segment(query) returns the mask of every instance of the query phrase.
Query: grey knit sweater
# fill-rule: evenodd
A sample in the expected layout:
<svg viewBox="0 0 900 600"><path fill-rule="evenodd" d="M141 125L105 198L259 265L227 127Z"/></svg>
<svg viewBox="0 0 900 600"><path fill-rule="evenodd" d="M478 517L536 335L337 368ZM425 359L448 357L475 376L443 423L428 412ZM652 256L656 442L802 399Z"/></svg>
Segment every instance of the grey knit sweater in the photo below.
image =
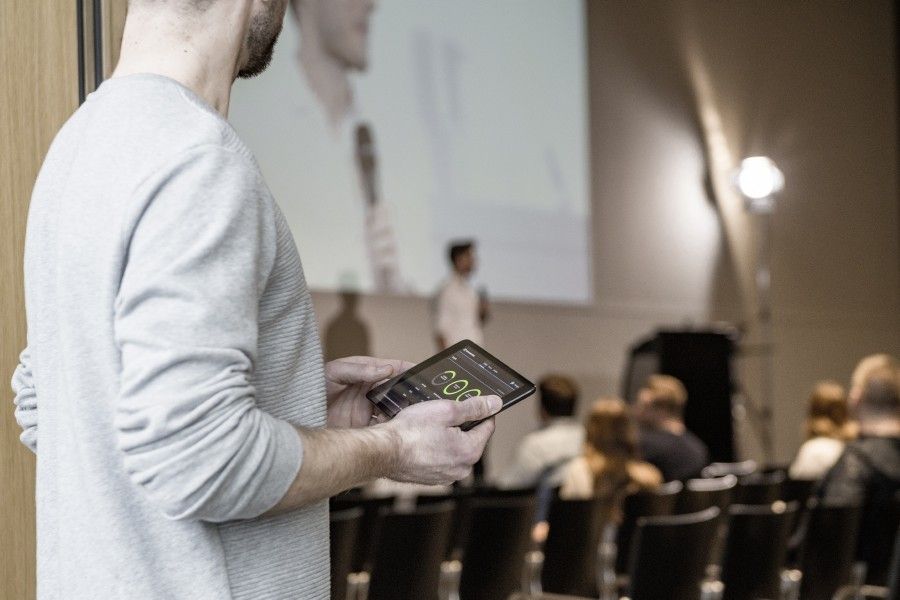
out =
<svg viewBox="0 0 900 600"><path fill-rule="evenodd" d="M106 81L69 120L54 140L34 188L26 235L25 274L28 343L13 378L17 419L23 429L22 441L37 454L38 595L40 599L326 599L329 588L327 504L323 503L275 518L258 518L281 498L300 468L303 444L292 425L324 426L326 410L322 361L313 310L293 238L252 157L228 123L186 88L162 76L137 75Z"/></svg>

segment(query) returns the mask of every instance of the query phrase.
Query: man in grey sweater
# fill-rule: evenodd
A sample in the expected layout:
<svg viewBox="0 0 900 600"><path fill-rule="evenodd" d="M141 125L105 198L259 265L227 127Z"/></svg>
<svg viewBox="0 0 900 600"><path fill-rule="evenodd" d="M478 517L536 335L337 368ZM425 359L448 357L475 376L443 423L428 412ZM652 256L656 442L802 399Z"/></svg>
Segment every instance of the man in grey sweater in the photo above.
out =
<svg viewBox="0 0 900 600"><path fill-rule="evenodd" d="M211 599L327 599L329 592L327 497L379 476L420 483L448 483L466 476L494 429L492 419L465 433L455 425L497 412L497 397L423 403L406 409L391 422L368 427L371 411L364 394L371 385L408 367L408 363L359 357L322 364L314 313L293 238L251 155L225 119L235 76L252 76L266 67L284 16L285 0L130 0L119 63L113 75L75 113L55 138L34 188L26 237L25 270L28 343L13 378L17 419L23 429L21 440L37 454L38 590L39 599L188 598Z"/></svg>

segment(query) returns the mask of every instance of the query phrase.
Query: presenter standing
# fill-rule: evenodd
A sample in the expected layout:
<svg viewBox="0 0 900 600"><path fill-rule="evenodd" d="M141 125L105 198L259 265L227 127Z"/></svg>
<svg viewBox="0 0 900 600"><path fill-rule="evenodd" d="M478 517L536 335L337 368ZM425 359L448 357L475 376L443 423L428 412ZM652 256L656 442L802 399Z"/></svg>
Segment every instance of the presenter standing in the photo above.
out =
<svg viewBox="0 0 900 600"><path fill-rule="evenodd" d="M435 337L438 348L442 350L466 338L480 345L484 342L483 327L489 316L489 306L485 292L478 293L469 281L477 266L474 240L460 240L450 244L449 255L452 271L449 277L441 286L435 298Z"/></svg>
<svg viewBox="0 0 900 600"><path fill-rule="evenodd" d="M477 266L474 240L460 240L450 243L448 255L452 270L450 275L440 288L434 300L435 322L435 340L439 350L443 350L464 339L468 339L480 345L484 343L483 327L489 316L489 304L485 292L478 293L469 281ZM485 460L483 456L473 465L473 483L478 484L484 480L486 469Z"/></svg>

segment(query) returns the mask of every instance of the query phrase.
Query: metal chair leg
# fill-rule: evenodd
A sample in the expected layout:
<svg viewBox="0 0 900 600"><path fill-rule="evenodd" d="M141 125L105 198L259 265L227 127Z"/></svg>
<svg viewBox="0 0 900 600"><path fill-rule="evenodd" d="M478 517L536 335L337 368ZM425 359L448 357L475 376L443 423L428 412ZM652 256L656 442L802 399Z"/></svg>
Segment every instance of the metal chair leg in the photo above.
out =
<svg viewBox="0 0 900 600"><path fill-rule="evenodd" d="M600 593L600 600L617 600L618 596L617 581L615 570L618 550L616 540L618 528L615 524L607 524L602 533L597 555L597 587Z"/></svg>
<svg viewBox="0 0 900 600"><path fill-rule="evenodd" d="M701 585L701 600L721 600L724 590L724 584L718 580L704 580Z"/></svg>
<svg viewBox="0 0 900 600"><path fill-rule="evenodd" d="M543 553L538 550L527 552L525 557L521 589L521 593L526 597L542 595L541 575L544 559Z"/></svg>
<svg viewBox="0 0 900 600"><path fill-rule="evenodd" d="M800 586L802 579L802 574L799 570L793 569L785 569L781 575L781 592L780 596L781 600L799 600Z"/></svg>
<svg viewBox="0 0 900 600"><path fill-rule="evenodd" d="M357 600L367 600L369 591L370 576L369 572L363 572L357 573Z"/></svg>
<svg viewBox="0 0 900 600"><path fill-rule="evenodd" d="M439 598L442 600L460 600L459 592L461 572L462 566L460 561L456 560L449 560L441 563Z"/></svg>

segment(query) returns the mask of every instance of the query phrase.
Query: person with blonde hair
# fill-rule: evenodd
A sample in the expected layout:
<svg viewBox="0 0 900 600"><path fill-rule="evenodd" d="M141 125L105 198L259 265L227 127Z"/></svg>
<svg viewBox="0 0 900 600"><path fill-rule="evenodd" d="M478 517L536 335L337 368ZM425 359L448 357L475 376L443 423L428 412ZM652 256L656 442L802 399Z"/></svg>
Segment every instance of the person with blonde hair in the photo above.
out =
<svg viewBox="0 0 900 600"><path fill-rule="evenodd" d="M817 480L824 476L837 461L844 449L846 441L853 438L855 429L850 418L846 392L843 386L834 381L822 381L815 386L808 400L808 416L806 422L806 438L789 470L790 477L794 479Z"/></svg>
<svg viewBox="0 0 900 600"><path fill-rule="evenodd" d="M622 500L628 495L645 490L651 490L661 486L663 479L661 473L652 465L640 460L636 428L623 400L616 398L601 398L594 403L586 422L586 438L582 455L572 460L567 466L559 496L564 499L582 499L594 497L605 500L605 513L608 520L619 520Z"/></svg>

